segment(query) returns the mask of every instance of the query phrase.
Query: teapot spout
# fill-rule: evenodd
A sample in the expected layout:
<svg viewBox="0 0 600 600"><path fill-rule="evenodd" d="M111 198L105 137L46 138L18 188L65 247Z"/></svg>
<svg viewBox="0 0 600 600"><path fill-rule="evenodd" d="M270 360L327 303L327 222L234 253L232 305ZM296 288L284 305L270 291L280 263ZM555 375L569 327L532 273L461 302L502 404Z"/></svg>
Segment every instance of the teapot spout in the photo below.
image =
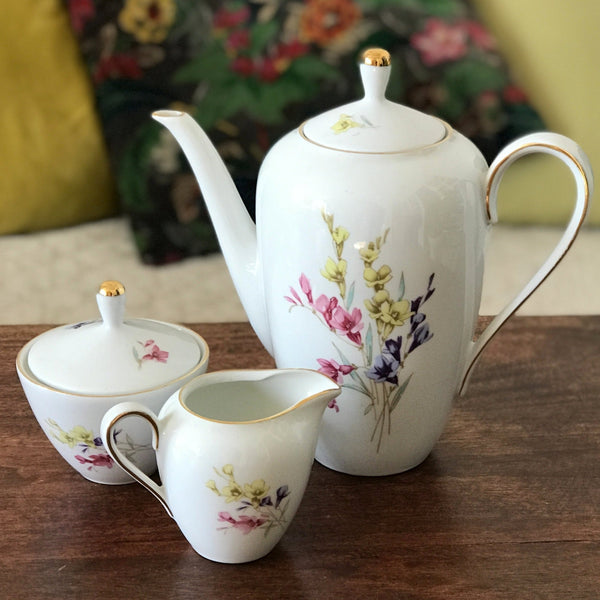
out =
<svg viewBox="0 0 600 600"><path fill-rule="evenodd" d="M256 227L249 214L225 165L207 135L191 116L184 112L172 110L160 110L153 113L152 117L167 128L173 135L181 147L192 168L201 190L234 285L251 324L258 337L269 353L273 354L271 338L265 307L262 268L258 255Z"/></svg>

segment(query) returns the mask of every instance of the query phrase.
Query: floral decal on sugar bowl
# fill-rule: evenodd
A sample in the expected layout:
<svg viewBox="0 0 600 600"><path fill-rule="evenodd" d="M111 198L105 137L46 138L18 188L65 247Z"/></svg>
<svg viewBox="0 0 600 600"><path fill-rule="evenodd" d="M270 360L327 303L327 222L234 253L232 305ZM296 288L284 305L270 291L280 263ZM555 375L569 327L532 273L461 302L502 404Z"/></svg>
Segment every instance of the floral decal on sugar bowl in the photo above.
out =
<svg viewBox="0 0 600 600"><path fill-rule="evenodd" d="M356 282L347 280L348 263L344 255L345 242L351 237L349 231L343 227L334 225L334 215L323 212L322 217L327 226L333 244L333 257L329 256L320 272L323 278L337 287L336 295L316 294L308 277L303 272L298 279L300 291L290 286L290 295L284 298L291 304L290 311L300 308L309 310L338 341L331 342L338 356L324 356L316 358L318 369L344 388L354 390L367 399L364 415L373 419L372 441L379 452L384 434L390 435L392 431L392 415L409 385L414 372L408 372L410 355L434 336L422 308L434 293L434 273L430 274L425 291L412 299L405 298L406 288L404 274L400 275L398 287L394 293L389 289L393 276L392 269L386 264L379 264L389 229L372 242L355 244L358 259L362 262L363 282L369 295L360 308L354 304ZM334 399L328 406L336 412L341 410Z"/></svg>
<svg viewBox="0 0 600 600"><path fill-rule="evenodd" d="M94 471L98 469L112 468L114 464L113 460L107 453L104 447L100 436L95 436L92 430L80 425L75 426L69 431L64 430L54 419L48 418L46 422L50 428L50 436L59 442L67 445L73 450L75 459L89 471ZM135 461L135 455L141 451L151 450L150 444L137 444L127 434L122 441L123 430L116 430L113 435L113 439L119 448L130 460Z"/></svg>
<svg viewBox="0 0 600 600"><path fill-rule="evenodd" d="M153 339L149 339L144 342L138 341L136 345L133 348L133 355L140 369L145 361L154 361L162 363L167 363L169 352L160 349Z"/></svg>
<svg viewBox="0 0 600 600"><path fill-rule="evenodd" d="M224 498L226 504L232 504L234 515L227 511L219 511L217 518L218 522L224 524L217 529L226 531L234 529L246 535L256 530L261 529L266 537L273 527L283 527L288 523L284 516L288 506L290 492L287 485L279 486L274 494L269 494L270 488L262 478L242 485L237 482L234 475L234 467L230 464L225 464L220 471L214 467L215 473L227 482L220 490L214 480L207 481L206 486L220 497Z"/></svg>

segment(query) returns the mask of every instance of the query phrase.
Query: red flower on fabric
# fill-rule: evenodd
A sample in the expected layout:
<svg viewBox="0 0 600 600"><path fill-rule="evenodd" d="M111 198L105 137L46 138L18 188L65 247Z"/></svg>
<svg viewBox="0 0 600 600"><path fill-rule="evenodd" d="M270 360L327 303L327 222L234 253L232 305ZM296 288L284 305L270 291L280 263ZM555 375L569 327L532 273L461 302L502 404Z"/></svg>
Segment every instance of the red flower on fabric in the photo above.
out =
<svg viewBox="0 0 600 600"><path fill-rule="evenodd" d="M221 8L214 14L213 25L216 29L229 29L234 28L247 21L250 15L250 8L247 6L242 6L236 9Z"/></svg>
<svg viewBox="0 0 600 600"><path fill-rule="evenodd" d="M513 104L519 104L527 102L528 99L525 93L522 89L515 85L509 85L504 88L503 93L503 99L507 102Z"/></svg>
<svg viewBox="0 0 600 600"><path fill-rule="evenodd" d="M92 0L69 0L69 12L72 28L76 33L81 34L87 21L93 17L95 13L95 7Z"/></svg>
<svg viewBox="0 0 600 600"><path fill-rule="evenodd" d="M434 66L445 62L454 61L464 56L467 51L467 32L461 24L451 25L440 19L435 18L431 18L426 21L424 30L413 34L410 39L411 46L419 51L423 63L427 66Z"/></svg>
<svg viewBox="0 0 600 600"><path fill-rule="evenodd" d="M305 8L301 16L300 31L302 39L325 46L353 27L361 18L362 14L360 8L351 0L307 0Z"/></svg>
<svg viewBox="0 0 600 600"><path fill-rule="evenodd" d="M95 83L99 84L108 79L116 79L120 78L135 79L142 77L143 72L135 58L127 54L115 54L101 58L97 65L93 78Z"/></svg>

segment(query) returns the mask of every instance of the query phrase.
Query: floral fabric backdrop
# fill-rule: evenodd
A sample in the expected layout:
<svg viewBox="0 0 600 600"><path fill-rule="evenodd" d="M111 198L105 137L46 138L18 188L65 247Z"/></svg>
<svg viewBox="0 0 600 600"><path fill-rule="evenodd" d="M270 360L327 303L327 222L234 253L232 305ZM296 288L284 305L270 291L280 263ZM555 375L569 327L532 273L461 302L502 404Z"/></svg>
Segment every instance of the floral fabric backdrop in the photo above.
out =
<svg viewBox="0 0 600 600"><path fill-rule="evenodd" d="M122 210L128 215L143 261L157 265L218 250L218 245L199 191L186 160L169 133L149 117L158 108L179 108L191 112L212 139L226 163L252 215L254 208L254 190L259 166L267 150L278 138L312 115L362 96L356 63L361 51L370 46L384 47L391 53L393 69L387 98L441 117L476 143L489 161L509 139L545 127L521 90L513 83L491 35L479 22L467 0L164 0L66 0L72 24L96 90L98 106L119 190Z"/></svg>

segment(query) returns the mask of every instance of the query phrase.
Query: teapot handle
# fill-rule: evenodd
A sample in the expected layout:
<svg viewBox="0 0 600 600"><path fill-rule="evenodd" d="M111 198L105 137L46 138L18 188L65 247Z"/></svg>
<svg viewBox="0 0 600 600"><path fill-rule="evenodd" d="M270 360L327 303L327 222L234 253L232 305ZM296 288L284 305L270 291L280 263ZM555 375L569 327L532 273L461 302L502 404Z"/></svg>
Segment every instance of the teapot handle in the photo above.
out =
<svg viewBox="0 0 600 600"><path fill-rule="evenodd" d="M579 232L587 213L590 198L593 191L593 176L590 161L581 148L571 139L556 133L540 132L524 136L511 143L500 152L489 168L486 181L486 208L488 221L492 224L497 223L497 193L500 182L507 168L516 160L526 155L539 152L555 156L568 166L576 182L576 197L575 206L569 222L561 238L547 259L526 285L515 297L489 324L476 341L471 343L459 390L460 395L464 394L473 368L486 345L506 321L529 297L549 275L562 259L570 248Z"/></svg>
<svg viewBox="0 0 600 600"><path fill-rule="evenodd" d="M114 442L113 429L120 419L129 416L140 417L148 421L152 428L152 449L157 450L159 443L159 426L157 416L150 410L141 404L134 402L123 402L114 406L106 412L101 423L101 435L103 443L108 453L115 462L126 472L156 497L171 517L174 517L167 502L163 486L157 484L138 468L132 461L125 457Z"/></svg>

